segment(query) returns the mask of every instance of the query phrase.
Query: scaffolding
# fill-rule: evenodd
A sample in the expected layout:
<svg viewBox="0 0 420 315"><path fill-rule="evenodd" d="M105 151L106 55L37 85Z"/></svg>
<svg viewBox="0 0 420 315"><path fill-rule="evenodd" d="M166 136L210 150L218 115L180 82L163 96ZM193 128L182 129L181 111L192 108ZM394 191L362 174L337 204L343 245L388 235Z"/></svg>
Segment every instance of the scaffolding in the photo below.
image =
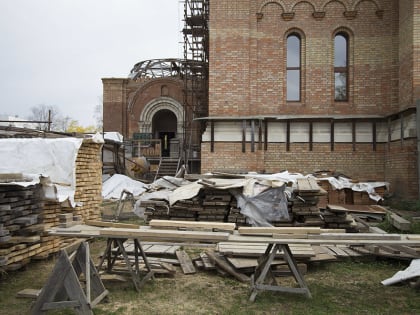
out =
<svg viewBox="0 0 420 315"><path fill-rule="evenodd" d="M184 0L184 26L183 30L184 40L184 69L183 73L184 89L184 141L183 146L184 160L187 165L192 153L197 149L192 146L200 144L193 140L194 135L201 135L204 129L203 124L193 119L208 116L208 74L209 70L208 66L209 36L208 22L209 18L209 0Z"/></svg>

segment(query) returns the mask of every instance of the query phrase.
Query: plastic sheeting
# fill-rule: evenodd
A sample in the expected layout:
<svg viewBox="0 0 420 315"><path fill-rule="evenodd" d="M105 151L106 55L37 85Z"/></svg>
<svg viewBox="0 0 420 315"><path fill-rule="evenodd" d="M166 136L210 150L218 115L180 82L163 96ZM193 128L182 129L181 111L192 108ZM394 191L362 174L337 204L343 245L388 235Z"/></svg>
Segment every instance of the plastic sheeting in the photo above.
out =
<svg viewBox="0 0 420 315"><path fill-rule="evenodd" d="M145 192L148 188L150 186L139 181L134 180L124 175L119 174L115 174L103 183L102 192L102 197L105 199L119 199L123 190L125 190L133 194L133 196L138 196Z"/></svg>
<svg viewBox="0 0 420 315"><path fill-rule="evenodd" d="M270 188L254 196L249 197L240 192L238 189L231 189L230 192L234 195L237 200L238 206L241 210L240 212L248 218L250 224L254 226L272 226L268 221L278 221L284 219L289 220L287 200L284 192L285 190L285 186L280 187Z"/></svg>
<svg viewBox="0 0 420 315"><path fill-rule="evenodd" d="M420 277L420 259L413 259L410 264L405 270L399 271L393 276L392 277L382 281L381 283L386 286L394 284L415 278Z"/></svg>
<svg viewBox="0 0 420 315"><path fill-rule="evenodd" d="M55 185L49 190L55 195L55 199L59 202L69 201L72 206L75 206L74 196L76 184L75 165L78 151L82 143L83 139L75 138L56 138L52 139L36 138L24 139L9 138L5 139L0 139L0 173L40 174L37 176L50 177L49 185Z"/></svg>
<svg viewBox="0 0 420 315"><path fill-rule="evenodd" d="M175 204L177 200L190 199L197 195L202 188L206 186L214 189L229 190L232 195L237 199L238 205L243 215L247 216L250 222L254 226L271 226L270 221L276 221L289 218L288 211L287 199L285 195L285 183L277 179L272 181L266 179L262 180L258 180L254 178L230 179L211 178L205 181L198 181L178 188L169 195L169 199L170 205Z"/></svg>
<svg viewBox="0 0 420 315"><path fill-rule="evenodd" d="M389 188L389 183L385 182L361 182L353 183L350 179L343 177L328 177L324 178L316 178L322 180L327 180L331 185L334 189L339 190L346 188L359 192L367 192L370 198L371 199L377 202L383 199L382 197L376 193L375 188L381 187L385 187Z"/></svg>

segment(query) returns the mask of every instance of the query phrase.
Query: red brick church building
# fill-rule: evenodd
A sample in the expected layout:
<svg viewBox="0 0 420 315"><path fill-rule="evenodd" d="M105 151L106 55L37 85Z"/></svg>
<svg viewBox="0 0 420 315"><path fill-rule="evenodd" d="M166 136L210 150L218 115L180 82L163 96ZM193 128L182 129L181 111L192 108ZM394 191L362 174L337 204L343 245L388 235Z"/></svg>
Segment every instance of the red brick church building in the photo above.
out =
<svg viewBox="0 0 420 315"><path fill-rule="evenodd" d="M287 170L306 174L319 170L336 170L356 179L386 181L391 182L391 190L401 197L419 199L419 185L417 129L418 123L417 108L420 104L420 2L412 0L256 0L202 0L198 10L191 10L184 31L186 41L199 39L202 46L201 62L206 65L202 78L205 91L198 96L193 94L185 96L189 81L180 75L150 79L141 83L132 79L104 79L104 131L120 131L127 138L132 138L134 133L146 131L158 137L160 120L175 116L171 137L180 139L181 148L192 142L196 151L201 151L200 168L201 173L212 171L235 172L251 171L271 173ZM198 111L196 105L188 106L188 102L206 107ZM197 36L198 29L207 31ZM191 5L191 1L186 0L185 5Z"/></svg>

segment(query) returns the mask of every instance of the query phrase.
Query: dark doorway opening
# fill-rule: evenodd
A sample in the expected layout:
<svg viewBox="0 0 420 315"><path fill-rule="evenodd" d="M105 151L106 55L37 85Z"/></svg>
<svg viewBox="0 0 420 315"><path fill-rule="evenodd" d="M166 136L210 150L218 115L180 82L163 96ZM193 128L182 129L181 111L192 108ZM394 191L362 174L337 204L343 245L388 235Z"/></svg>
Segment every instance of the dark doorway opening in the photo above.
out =
<svg viewBox="0 0 420 315"><path fill-rule="evenodd" d="M173 132L160 132L159 135L159 139L161 140L162 150L162 156L165 157L169 157L170 155L170 140L175 137L175 133Z"/></svg>
<svg viewBox="0 0 420 315"><path fill-rule="evenodd" d="M153 133L155 138L159 138L161 141L161 153L163 157L169 157L171 152L170 151L170 140L176 137L177 125L177 119L175 115L172 111L165 109L159 111L153 116L152 127Z"/></svg>

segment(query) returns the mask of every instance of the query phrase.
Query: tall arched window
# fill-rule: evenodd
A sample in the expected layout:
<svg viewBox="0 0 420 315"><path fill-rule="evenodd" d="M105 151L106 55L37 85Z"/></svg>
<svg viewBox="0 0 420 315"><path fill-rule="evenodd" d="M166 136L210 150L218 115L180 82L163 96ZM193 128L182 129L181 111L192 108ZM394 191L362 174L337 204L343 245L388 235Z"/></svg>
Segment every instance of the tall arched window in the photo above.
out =
<svg viewBox="0 0 420 315"><path fill-rule="evenodd" d="M349 42L348 35L344 33L337 33L334 38L334 91L335 89L334 96L335 101L348 101L348 73L349 75L348 66L348 58Z"/></svg>
<svg viewBox="0 0 420 315"><path fill-rule="evenodd" d="M287 36L287 62L286 66L287 74L286 80L287 84L287 101L300 101L301 97L301 39L298 33L293 33Z"/></svg>

